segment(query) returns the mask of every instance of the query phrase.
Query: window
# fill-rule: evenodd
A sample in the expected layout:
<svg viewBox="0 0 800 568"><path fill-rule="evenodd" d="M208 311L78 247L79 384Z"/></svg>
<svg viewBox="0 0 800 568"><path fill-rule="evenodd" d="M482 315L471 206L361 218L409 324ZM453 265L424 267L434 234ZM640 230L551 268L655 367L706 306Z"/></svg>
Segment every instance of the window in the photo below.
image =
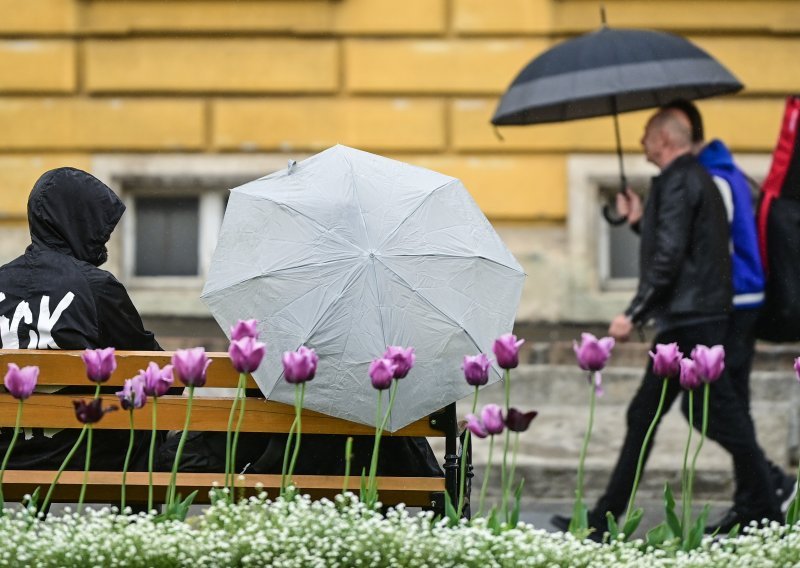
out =
<svg viewBox="0 0 800 568"><path fill-rule="evenodd" d="M635 287L638 276L639 254L639 237L627 224L613 225L602 220L598 225L599 237L597 241L598 248L597 255L601 289L631 289ZM615 184L600 184L597 191L598 199L597 210L601 211L604 205L614 202L619 185ZM647 179L642 177L628 180L629 184L644 200L646 196L646 187Z"/></svg>
<svg viewBox="0 0 800 568"><path fill-rule="evenodd" d="M199 204L200 200L198 196L179 197L136 197L135 257L134 276L197 276L199 272L199 237L197 229L199 225Z"/></svg>
<svg viewBox="0 0 800 568"><path fill-rule="evenodd" d="M200 180L191 176L181 177L131 177L123 183L122 195L128 208L124 218L123 259L123 274L135 285L183 285L198 286L205 279L222 221L229 188L240 184L243 180L239 178L206 178Z"/></svg>
<svg viewBox="0 0 800 568"><path fill-rule="evenodd" d="M280 154L198 155L176 154L115 154L94 156L91 171L121 196L128 209L109 243L109 261L105 268L115 274L125 283L140 313L149 317L179 317L206 318L210 314L200 298L220 229L230 189L285 167L289 156ZM292 155L291 159L302 160L305 155Z"/></svg>

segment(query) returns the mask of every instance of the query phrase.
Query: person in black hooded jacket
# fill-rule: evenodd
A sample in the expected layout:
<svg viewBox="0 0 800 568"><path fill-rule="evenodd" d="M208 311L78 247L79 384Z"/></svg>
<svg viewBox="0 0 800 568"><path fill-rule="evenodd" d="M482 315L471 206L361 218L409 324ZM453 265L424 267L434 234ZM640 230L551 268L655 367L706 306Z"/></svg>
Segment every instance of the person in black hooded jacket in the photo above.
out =
<svg viewBox="0 0 800 568"><path fill-rule="evenodd" d="M0 268L0 340L3 349L77 349L114 347L125 350L161 350L152 333L144 329L140 316L122 284L110 273L99 268L107 259L106 243L125 210L125 205L111 189L95 177L81 170L64 167L45 172L34 185L28 200L28 218L31 240L23 255ZM53 469L59 467L78 435L78 430L68 429L52 434L34 428L32 437L18 441L8 465L13 469ZM98 470L121 469L128 438L126 431L99 430L95 434L92 456L92 468ZM146 443L141 440L134 455L132 470L142 468ZM0 452L4 453L11 438L11 429L4 429L0 434ZM78 451L71 461L69 469L82 469L85 460Z"/></svg>

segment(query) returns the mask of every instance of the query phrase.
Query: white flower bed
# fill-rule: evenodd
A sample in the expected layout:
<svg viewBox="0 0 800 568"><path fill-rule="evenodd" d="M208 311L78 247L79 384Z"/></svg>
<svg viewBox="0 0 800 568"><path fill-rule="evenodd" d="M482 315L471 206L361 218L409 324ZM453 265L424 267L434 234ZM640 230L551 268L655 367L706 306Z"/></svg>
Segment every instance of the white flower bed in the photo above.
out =
<svg viewBox="0 0 800 568"><path fill-rule="evenodd" d="M545 532L524 523L495 535L481 519L449 529L445 522L434 523L430 514L411 515L401 507L384 517L363 507L353 496L315 502L299 497L292 501L270 501L264 496L234 505L219 502L188 522L171 521L155 522L151 516L126 517L108 509L35 521L24 512L10 513L0 519L0 566L31 567L94 566L218 568L231 566L314 567L514 567L527 566L600 567L605 568L630 566L743 567L791 566L800 563L800 525L794 528L774 524L760 528L751 527L739 538L715 543L708 538L696 552L671 554L662 550L643 550L642 542L603 544L577 542L571 535Z"/></svg>

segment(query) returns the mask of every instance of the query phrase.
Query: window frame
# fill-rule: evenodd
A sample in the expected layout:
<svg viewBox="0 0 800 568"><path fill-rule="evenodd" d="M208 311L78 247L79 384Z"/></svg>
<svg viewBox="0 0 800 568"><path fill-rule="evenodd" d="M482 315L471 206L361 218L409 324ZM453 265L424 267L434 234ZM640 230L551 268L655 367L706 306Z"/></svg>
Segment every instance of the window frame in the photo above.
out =
<svg viewBox="0 0 800 568"><path fill-rule="evenodd" d="M93 156L90 171L118 194L128 209L109 241L109 262L102 267L117 275L124 283L141 313L154 316L168 316L207 317L209 312L200 298L223 217L226 191L248 181L257 179L286 167L289 160L302 161L308 154L254 154L98 154ZM176 195L182 191L201 195L200 213L199 266L201 273L197 276L155 276L143 277L134 275L136 206L132 196L139 191L158 193L161 187L171 187L169 195ZM178 187L168 185L174 180L182 180ZM230 180L230 183L220 184L220 180ZM149 190L147 185L148 179L153 185ZM130 190L140 184L137 192Z"/></svg>

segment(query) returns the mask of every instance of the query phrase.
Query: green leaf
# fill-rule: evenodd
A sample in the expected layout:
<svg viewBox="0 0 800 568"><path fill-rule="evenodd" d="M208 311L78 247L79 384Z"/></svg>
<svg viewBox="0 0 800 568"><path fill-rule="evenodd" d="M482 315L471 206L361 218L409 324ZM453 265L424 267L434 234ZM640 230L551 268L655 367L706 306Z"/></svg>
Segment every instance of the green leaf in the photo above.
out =
<svg viewBox="0 0 800 568"><path fill-rule="evenodd" d="M524 478L522 478L517 489L515 493L515 499L514 506L511 513L509 526L513 528L518 524L519 520L520 510L520 506L522 491L524 483Z"/></svg>
<svg viewBox="0 0 800 568"><path fill-rule="evenodd" d="M681 522L675 512L676 503L669 483L665 483L664 493L665 513L666 523L671 531L673 536L680 536L683 534Z"/></svg>
<svg viewBox="0 0 800 568"><path fill-rule="evenodd" d="M576 501L574 505L572 517L568 529L570 533L579 538L585 537L588 533L588 510L584 502L580 501Z"/></svg>
<svg viewBox="0 0 800 568"><path fill-rule="evenodd" d="M616 540L619 534L619 529L615 518L612 512L606 511L606 516L610 538L611 541Z"/></svg>
<svg viewBox="0 0 800 568"><path fill-rule="evenodd" d="M367 491L366 468L362 468L360 488L360 495L362 502L367 503L369 498Z"/></svg>
<svg viewBox="0 0 800 568"><path fill-rule="evenodd" d="M495 535L499 535L502 531L502 527L496 513L496 509L492 508L489 514L487 521L487 526Z"/></svg>
<svg viewBox="0 0 800 568"><path fill-rule="evenodd" d="M798 519L798 509L800 508L798 504L798 497L800 498L800 493L798 493L798 496L793 499L787 511L786 518L786 524L791 526L797 523Z"/></svg>
<svg viewBox="0 0 800 568"><path fill-rule="evenodd" d="M728 533L728 538L733 539L737 537L741 528L739 523L736 523L731 529Z"/></svg>
<svg viewBox="0 0 800 568"><path fill-rule="evenodd" d="M689 532L687 539L683 544L683 550L686 551L693 550L699 546L705 533L706 521L709 511L709 505L705 505L701 513L697 518L695 523Z"/></svg>
<svg viewBox="0 0 800 568"><path fill-rule="evenodd" d="M458 513L454 507L450 498L449 493L445 491L444 495L445 501L445 512L447 517L449 521L449 526L454 527L458 525L459 519Z"/></svg>
<svg viewBox="0 0 800 568"><path fill-rule="evenodd" d="M655 547L661 547L666 542L672 538L671 530L669 528L664 522L649 530L646 534L645 540L648 545Z"/></svg>
<svg viewBox="0 0 800 568"><path fill-rule="evenodd" d="M644 511L642 508L638 508L631 513L625 520L622 531L625 536L625 539L628 540L638 527L643 517Z"/></svg>

